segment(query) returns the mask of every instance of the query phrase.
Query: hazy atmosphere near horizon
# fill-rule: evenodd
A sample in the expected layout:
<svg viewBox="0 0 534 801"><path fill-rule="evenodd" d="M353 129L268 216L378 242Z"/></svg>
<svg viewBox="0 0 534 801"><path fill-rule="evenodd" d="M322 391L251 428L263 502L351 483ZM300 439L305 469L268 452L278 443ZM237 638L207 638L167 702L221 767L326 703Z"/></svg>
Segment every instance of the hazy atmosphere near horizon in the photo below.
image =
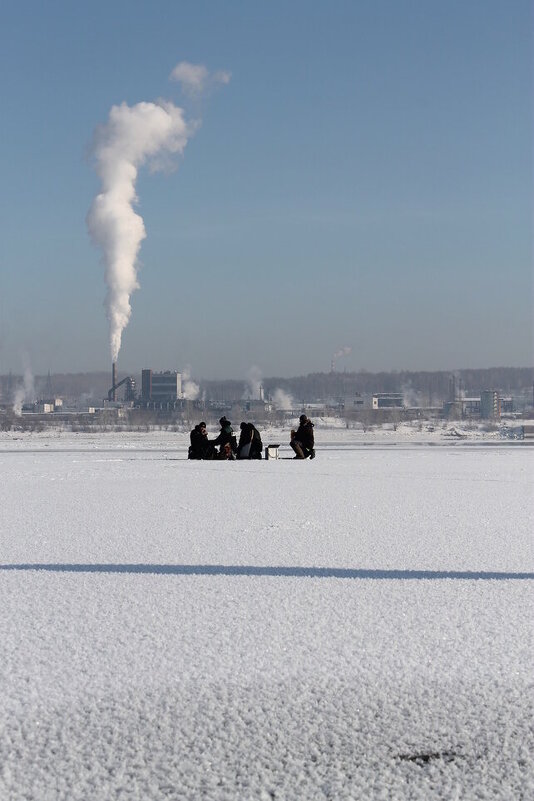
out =
<svg viewBox="0 0 534 801"><path fill-rule="evenodd" d="M189 368L195 377L242 378L254 364L265 376L288 376L329 369L332 355L347 348L339 366L348 370L435 369L533 365L532 197L532 4L527 0L509 2L353 2L157 2L21 3L5 0L0 11L0 81L2 102L0 296L0 374L30 368L34 373L108 370L113 353L121 370Z"/></svg>

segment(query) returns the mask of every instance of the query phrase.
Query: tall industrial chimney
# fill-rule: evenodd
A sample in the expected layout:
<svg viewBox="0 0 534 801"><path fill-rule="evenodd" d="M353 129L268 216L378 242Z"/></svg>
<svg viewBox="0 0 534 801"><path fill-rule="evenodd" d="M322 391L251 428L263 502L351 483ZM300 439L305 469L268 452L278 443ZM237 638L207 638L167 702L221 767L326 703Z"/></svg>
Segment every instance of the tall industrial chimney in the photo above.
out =
<svg viewBox="0 0 534 801"><path fill-rule="evenodd" d="M115 389L117 381L116 378L117 378L116 373L116 362L112 362L112 401L115 402L116 400L116 393Z"/></svg>

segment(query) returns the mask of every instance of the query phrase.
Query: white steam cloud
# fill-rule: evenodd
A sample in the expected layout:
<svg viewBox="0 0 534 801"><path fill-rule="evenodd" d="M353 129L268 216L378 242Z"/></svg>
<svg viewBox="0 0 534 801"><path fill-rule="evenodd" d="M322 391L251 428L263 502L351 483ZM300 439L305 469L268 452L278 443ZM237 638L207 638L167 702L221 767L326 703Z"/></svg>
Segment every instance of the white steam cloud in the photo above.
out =
<svg viewBox="0 0 534 801"><path fill-rule="evenodd" d="M351 346L344 346L334 353L332 357L331 366L332 371L336 370L335 369L336 363L338 359L351 354L352 350Z"/></svg>
<svg viewBox="0 0 534 801"><path fill-rule="evenodd" d="M137 258L142 240L146 237L143 218L133 210L137 199L135 186L139 168L149 159L165 151L169 153L182 153L190 133L181 109L170 103L159 104L141 102L131 108L125 103L111 108L108 124L98 127L94 139L94 152L96 160L96 170L101 180L102 190L95 198L87 216L87 225L92 239L103 251L107 292L105 304L110 327L110 344L112 361L116 362L121 344L122 333L131 315L130 295L139 285L137 281Z"/></svg>
<svg viewBox="0 0 534 801"><path fill-rule="evenodd" d="M246 400L257 400L261 399L263 390L262 383L262 373L259 367L254 365L249 368L246 377L246 386L243 398Z"/></svg>
<svg viewBox="0 0 534 801"><path fill-rule="evenodd" d="M21 416L23 403L26 401L35 401L35 396L34 379L30 368L26 367L24 371L23 382L15 391L13 401L13 411L17 416Z"/></svg>
<svg viewBox="0 0 534 801"><path fill-rule="evenodd" d="M275 404L277 409L283 411L292 411L295 407L294 399L292 395L281 388L276 388L273 394L273 400Z"/></svg>
<svg viewBox="0 0 534 801"><path fill-rule="evenodd" d="M116 362L121 345L122 334L131 316L130 296L139 286L137 279L137 259L142 241L146 236L143 219L134 209L137 202L136 185L139 169L146 164L154 171L170 166L173 156L182 154L189 138L198 127L198 123L187 123L182 109L167 101L141 102L131 107L124 103L111 107L107 123L96 128L93 141L95 168L101 182L101 192L95 197L87 216L87 225L92 240L102 250L107 288L105 304L110 328L110 345L112 362ZM210 74L205 67L188 65L201 76ZM197 78L200 85L208 78Z"/></svg>
<svg viewBox="0 0 534 801"><path fill-rule="evenodd" d="M219 71L212 73L203 65L195 65L185 61L182 61L173 69L169 77L170 80L179 83L184 93L193 96L197 96L205 92L214 85L219 84L228 84L231 78L231 73L226 71Z"/></svg>
<svg viewBox="0 0 534 801"><path fill-rule="evenodd" d="M196 400L199 396L200 392L200 388L198 384L191 379L191 374L190 367L186 367L183 371L182 376L182 388L183 394L185 399L190 400Z"/></svg>
<svg viewBox="0 0 534 801"><path fill-rule="evenodd" d="M404 383L401 389L403 396L403 403L405 407L416 407L421 405L421 400L420 393L417 392L410 383Z"/></svg>
<svg viewBox="0 0 534 801"><path fill-rule="evenodd" d="M350 355L353 349L349 346L345 346L341 348L333 355L333 359L336 360L341 357Z"/></svg>

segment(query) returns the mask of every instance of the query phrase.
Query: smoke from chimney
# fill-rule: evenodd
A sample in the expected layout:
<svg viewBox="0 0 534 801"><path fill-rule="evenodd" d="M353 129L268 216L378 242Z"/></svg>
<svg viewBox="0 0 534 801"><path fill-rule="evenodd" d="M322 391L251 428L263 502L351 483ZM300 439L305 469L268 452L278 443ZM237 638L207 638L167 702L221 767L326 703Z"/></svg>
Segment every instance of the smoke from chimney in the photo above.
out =
<svg viewBox="0 0 534 801"><path fill-rule="evenodd" d="M34 378L30 367L26 366L24 370L23 384L16 389L13 399L13 411L15 415L20 416L22 413L22 406L25 401L34 401L35 397Z"/></svg>
<svg viewBox="0 0 534 801"><path fill-rule="evenodd" d="M155 171L172 166L172 156L182 154L189 138L200 124L185 121L184 110L167 101L137 103L130 107L124 102L111 108L107 123L96 127L92 148L95 160L95 169L101 181L101 191L94 199L87 216L87 226L93 242L102 249L107 289L105 304L109 323L111 359L116 362L121 345L122 334L131 316L130 296L139 286L137 279L137 259L141 244L146 235L143 219L134 209L137 203L136 184L139 168L148 163L151 170ZM196 65L188 65L194 74ZM229 81L229 74L224 73L225 82ZM177 80L185 81L182 74ZM182 73L186 70L182 61Z"/></svg>
<svg viewBox="0 0 534 801"><path fill-rule="evenodd" d="M338 359L344 356L347 356L351 354L352 350L351 346L344 346L334 353L332 357L331 364L331 372L335 371L336 364Z"/></svg>
<svg viewBox="0 0 534 801"><path fill-rule="evenodd" d="M296 405L293 396L288 392L280 388L276 388L273 393L273 400L276 406L276 408L282 411L290 411L296 407Z"/></svg>
<svg viewBox="0 0 534 801"><path fill-rule="evenodd" d="M188 365L182 372L182 385L184 398L188 400L195 400L199 397L200 393L200 387L196 382L192 380L191 375L191 369Z"/></svg>
<svg viewBox="0 0 534 801"><path fill-rule="evenodd" d="M262 372L260 368L255 365L252 365L247 372L246 379L246 385L243 397L246 400L255 400L262 399L263 388L262 381Z"/></svg>
<svg viewBox="0 0 534 801"><path fill-rule="evenodd" d="M87 224L92 240L102 249L107 289L105 305L110 328L110 345L112 362L116 361L120 350L122 333L131 315L130 295L139 285L137 281L137 258L142 240L146 237L143 219L133 210L137 200L135 188L139 168L147 161L163 153L182 153L191 132L184 119L182 110L171 104L139 103L133 107L123 104L112 107L107 124L97 128L94 139L94 150L97 172L100 178L102 190L95 198L87 216Z"/></svg>

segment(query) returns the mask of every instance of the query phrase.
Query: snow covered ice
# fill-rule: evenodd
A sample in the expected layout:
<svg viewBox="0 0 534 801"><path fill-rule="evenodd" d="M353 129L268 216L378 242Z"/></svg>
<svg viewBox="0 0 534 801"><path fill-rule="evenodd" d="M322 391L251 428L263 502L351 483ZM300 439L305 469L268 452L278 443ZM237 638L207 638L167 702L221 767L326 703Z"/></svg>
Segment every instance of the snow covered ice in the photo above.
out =
<svg viewBox="0 0 534 801"><path fill-rule="evenodd" d="M321 432L315 461L187 462L184 436L71 435L0 439L0 565L0 798L6 801L214 799L529 799L534 797L533 673L534 515L532 476L534 449L522 445L351 447L339 432L337 445L321 448Z"/></svg>

